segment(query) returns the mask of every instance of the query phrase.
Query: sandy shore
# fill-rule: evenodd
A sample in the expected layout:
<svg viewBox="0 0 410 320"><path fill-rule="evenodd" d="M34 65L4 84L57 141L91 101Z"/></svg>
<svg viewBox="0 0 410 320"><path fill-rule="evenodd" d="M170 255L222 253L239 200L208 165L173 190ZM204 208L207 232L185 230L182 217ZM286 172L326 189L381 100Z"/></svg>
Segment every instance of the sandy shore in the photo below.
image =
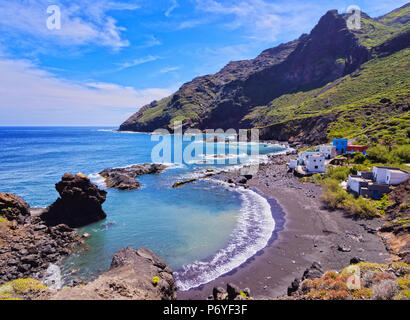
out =
<svg viewBox="0 0 410 320"><path fill-rule="evenodd" d="M373 220L355 220L341 212L336 211L330 212L325 209L320 201L321 187L310 183L306 184L302 183L290 173L287 173L287 163L290 156L276 156L269 164L261 165L258 174L248 181L248 186L262 195L269 201L276 224L276 228L268 245L245 263L236 269L203 286L183 292L178 292L178 299L205 299L212 294L212 289L216 286L226 287L227 282L233 282L241 288L250 288L252 296L258 299L266 299L286 295L287 288L295 278L300 278L306 268L310 267L313 262L319 262L325 270L339 270L349 264L350 260L355 257L360 258L366 261L382 263L387 262L390 256L381 240L375 233L375 229L381 225L381 221ZM230 173L233 178L238 174Z"/></svg>

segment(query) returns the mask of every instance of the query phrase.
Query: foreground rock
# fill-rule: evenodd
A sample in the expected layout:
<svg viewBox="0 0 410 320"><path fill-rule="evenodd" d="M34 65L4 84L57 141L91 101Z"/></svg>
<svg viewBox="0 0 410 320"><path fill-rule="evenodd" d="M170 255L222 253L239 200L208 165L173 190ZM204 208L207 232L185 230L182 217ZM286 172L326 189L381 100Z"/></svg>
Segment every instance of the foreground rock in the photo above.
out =
<svg viewBox="0 0 410 320"><path fill-rule="evenodd" d="M135 250L131 248L121 249L121 250L114 255L110 270L101 275L99 278L83 286L68 288L64 288L57 292L48 291L42 294L38 299L53 300L175 300L177 290L171 268L153 252L147 249L142 248Z"/></svg>
<svg viewBox="0 0 410 320"><path fill-rule="evenodd" d="M139 164L124 168L106 169L99 173L103 177L108 188L116 188L122 190L134 190L140 188L141 184L135 179L139 176L147 174L155 174L160 173L165 170L167 166L160 164Z"/></svg>
<svg viewBox="0 0 410 320"><path fill-rule="evenodd" d="M56 189L59 193L60 197L42 213L41 218L48 226L53 226L61 224L65 224L70 227L75 228L83 226L105 219L106 215L102 208L102 204L106 201L106 191L100 189L90 181L88 177L78 172L75 176L69 173L65 173L60 182L56 184Z"/></svg>
<svg viewBox="0 0 410 320"><path fill-rule="evenodd" d="M24 278L31 277L37 279L42 279L50 263L55 263L65 256L70 255L74 246L81 244L81 237L72 229L65 225L60 225L52 227L46 227L39 218L28 218L27 223L23 224L17 224L15 220L11 221L0 220L0 284L20 278Z"/></svg>
<svg viewBox="0 0 410 320"><path fill-rule="evenodd" d="M242 290L237 286L235 284L229 283L228 283L226 287L226 291L224 288L220 287L214 287L213 290L212 295L207 299L210 300L253 300L250 293L250 289L246 288Z"/></svg>
<svg viewBox="0 0 410 320"><path fill-rule="evenodd" d="M29 208L30 209L29 205L20 197L14 194L8 193L0 193L0 215L10 221L15 221L21 224L30 216Z"/></svg>

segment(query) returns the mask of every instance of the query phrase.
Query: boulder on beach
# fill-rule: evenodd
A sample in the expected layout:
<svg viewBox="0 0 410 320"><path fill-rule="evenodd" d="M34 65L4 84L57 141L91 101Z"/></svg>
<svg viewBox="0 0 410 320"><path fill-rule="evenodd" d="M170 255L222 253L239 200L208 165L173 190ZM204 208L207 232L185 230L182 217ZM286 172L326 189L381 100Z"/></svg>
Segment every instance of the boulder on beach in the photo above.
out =
<svg viewBox="0 0 410 320"><path fill-rule="evenodd" d="M25 219L30 216L30 206L20 197L14 194L10 193L0 193L0 215L10 221L17 221L17 223L24 223Z"/></svg>
<svg viewBox="0 0 410 320"><path fill-rule="evenodd" d="M102 208L102 204L106 201L106 191L100 189L90 181L88 177L78 172L75 176L67 172L62 178L62 180L56 184L56 189L61 196L53 204L49 206L41 216L46 225L53 226L61 224L65 224L73 228L81 227L101 220L105 219L106 215Z"/></svg>

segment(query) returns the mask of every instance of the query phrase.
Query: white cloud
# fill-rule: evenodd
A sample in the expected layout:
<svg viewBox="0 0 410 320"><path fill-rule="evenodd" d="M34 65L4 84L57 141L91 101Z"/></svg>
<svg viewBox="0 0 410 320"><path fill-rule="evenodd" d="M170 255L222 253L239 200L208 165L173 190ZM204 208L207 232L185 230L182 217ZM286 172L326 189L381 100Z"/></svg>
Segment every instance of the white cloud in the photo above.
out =
<svg viewBox="0 0 410 320"><path fill-rule="evenodd" d="M130 62L126 62L119 65L119 68L116 70L119 71L128 68L136 66L150 62L155 61L159 59L159 57L150 55L149 56L142 58L136 59Z"/></svg>
<svg viewBox="0 0 410 320"><path fill-rule="evenodd" d="M165 16L168 17L169 17L174 10L179 7L179 2L178 4L177 0L171 0L171 7L165 12Z"/></svg>
<svg viewBox="0 0 410 320"><path fill-rule="evenodd" d="M116 10L135 10L140 7L134 4L116 2L109 2L105 0L94 1L86 0L80 2L76 2L65 0L56 0L52 3L47 0L33 0L23 1L0 1L0 30L4 29L8 32L19 32L33 37L48 43L62 45L83 45L91 43L116 49L128 46L129 44L128 40L122 38L121 33L126 30L117 24L117 21L113 17L109 15L109 11ZM50 4L59 6L61 13L61 30L49 30L46 25L46 21L49 16L47 9Z"/></svg>
<svg viewBox="0 0 410 320"><path fill-rule="evenodd" d="M157 73L162 74L163 74L179 70L181 68L177 66L173 67L167 67L162 69Z"/></svg>
<svg viewBox="0 0 410 320"><path fill-rule="evenodd" d="M160 99L171 94L174 88L170 89L151 88L142 90L115 84L95 82L85 83L77 83L56 77L52 74L41 69L26 60L11 60L0 58L0 109L2 116L0 120L0 124L4 125L31 124L53 124L58 125L67 124L95 124L118 125L125 120L125 115L154 100Z"/></svg>
<svg viewBox="0 0 410 320"><path fill-rule="evenodd" d="M223 27L232 30L242 28L246 31L248 37L255 40L274 41L279 34L284 31L289 32L298 31L302 28L306 28L306 25L310 26L317 21L315 20L324 10L314 4L295 1L290 1L283 3L275 3L264 0L245 0L235 1L195 0L197 10L218 17L224 17ZM185 27L190 27L188 20ZM196 24L191 25L196 27Z"/></svg>

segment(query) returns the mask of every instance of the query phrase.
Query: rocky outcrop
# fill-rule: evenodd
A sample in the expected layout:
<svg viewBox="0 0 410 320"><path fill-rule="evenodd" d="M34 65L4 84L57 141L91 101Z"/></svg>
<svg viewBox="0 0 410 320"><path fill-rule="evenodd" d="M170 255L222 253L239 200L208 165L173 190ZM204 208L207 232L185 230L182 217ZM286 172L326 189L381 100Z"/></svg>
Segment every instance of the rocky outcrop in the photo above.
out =
<svg viewBox="0 0 410 320"><path fill-rule="evenodd" d="M41 280L50 263L56 263L63 257L69 255L74 246L81 244L81 237L72 229L65 225L60 225L52 227L48 227L42 223L41 219L35 219L23 225L18 224L14 221L0 223L0 284L9 281L21 278L33 277Z"/></svg>
<svg viewBox="0 0 410 320"><path fill-rule="evenodd" d="M2 216L11 222L13 220L20 224L24 223L24 222L30 215L30 211L29 213L30 208L28 204L20 197L14 194L8 193L0 193L0 216Z"/></svg>
<svg viewBox="0 0 410 320"><path fill-rule="evenodd" d="M99 173L103 177L108 188L116 188L122 190L133 190L137 189L141 187L141 184L135 179L139 176L147 174L155 174L160 173L165 170L167 166L160 164L139 164L124 168L106 169Z"/></svg>
<svg viewBox="0 0 410 320"><path fill-rule="evenodd" d="M220 287L214 287L213 290L212 295L208 297L208 300L254 300L251 296L250 289L246 288L242 290L236 285L232 283L228 283L226 287L226 291L224 288Z"/></svg>
<svg viewBox="0 0 410 320"><path fill-rule="evenodd" d="M83 286L69 288L65 288L57 292L49 292L42 295L39 299L56 300L175 300L177 290L171 268L161 259L154 253L148 249L141 248L136 250L131 248L121 249L121 250L114 255L110 269L95 280Z"/></svg>
<svg viewBox="0 0 410 320"><path fill-rule="evenodd" d="M61 196L53 204L49 206L41 216L41 218L47 226L53 226L61 224L65 224L70 227L75 228L83 226L105 219L106 215L102 208L102 204L106 201L106 191L100 189L90 181L88 177L78 172L75 176L67 172L62 178L62 180L56 184L56 189Z"/></svg>
<svg viewBox="0 0 410 320"><path fill-rule="evenodd" d="M304 280L308 279L310 280L322 277L324 272L323 271L321 265L317 262L313 262L311 266L305 270L301 278L295 278L294 280L288 288L287 292L289 297L290 296L299 290L300 285Z"/></svg>

